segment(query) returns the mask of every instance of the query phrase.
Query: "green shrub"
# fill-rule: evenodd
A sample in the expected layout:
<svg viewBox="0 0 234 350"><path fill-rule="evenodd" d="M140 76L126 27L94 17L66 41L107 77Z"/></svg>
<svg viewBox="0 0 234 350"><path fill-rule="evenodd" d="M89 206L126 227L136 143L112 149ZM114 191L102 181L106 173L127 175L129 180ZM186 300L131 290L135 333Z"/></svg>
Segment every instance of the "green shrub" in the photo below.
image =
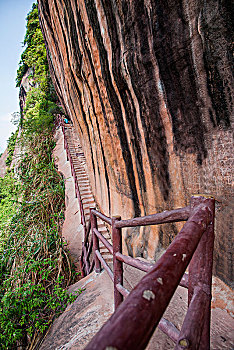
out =
<svg viewBox="0 0 234 350"><path fill-rule="evenodd" d="M55 167L52 151L55 145L53 134L55 113L62 113L56 102L56 98L49 74L45 48L39 25L37 5L34 4L32 10L27 17L27 30L24 43L27 47L22 55L16 81L19 86L27 69L32 68L33 73L30 79L34 82L33 87L27 94L25 108L20 123L22 129L19 141L23 154L20 159L16 179L13 171L8 171L4 179L0 179L0 316L0 339L1 349L34 348L56 316L64 310L77 296L67 294L66 288L73 282L77 281L77 275L66 250L66 245L61 236L61 228L64 220L65 200L65 190L63 180ZM8 154L7 165L11 164L17 133L10 137L8 144Z"/></svg>
<svg viewBox="0 0 234 350"><path fill-rule="evenodd" d="M0 286L0 339L2 344L6 344L5 350L20 346L25 346L31 343L35 337L40 337L52 321L75 297L68 295L65 289L70 283L76 281L76 274L67 254L64 242L60 234L64 216L65 203L64 196L64 182L54 165L52 153L55 144L53 136L53 116L47 110L51 105L46 103L43 96L38 102L36 98L33 103L29 103L26 112L27 118L22 131L21 144L24 148L24 155L21 160L19 171L18 190L16 186L16 182L9 172L1 183L1 201L7 200L8 205L12 205L11 201L15 202L16 210L9 220L0 251L0 278L2 282ZM21 198L19 204L13 196L16 192ZM7 188L7 182L9 186L9 192Z"/></svg>
<svg viewBox="0 0 234 350"><path fill-rule="evenodd" d="M6 237L6 233L8 229L9 224L10 224L12 219L16 212L18 205L18 198L20 185L13 176L12 171L8 171L5 176L4 178L0 178L0 253L1 251L2 245Z"/></svg>
<svg viewBox="0 0 234 350"><path fill-rule="evenodd" d="M12 161L15 148L17 138L18 134L18 129L17 131L13 133L13 131L9 139L8 140L7 150L8 154L6 161L6 165L9 166L11 165Z"/></svg>

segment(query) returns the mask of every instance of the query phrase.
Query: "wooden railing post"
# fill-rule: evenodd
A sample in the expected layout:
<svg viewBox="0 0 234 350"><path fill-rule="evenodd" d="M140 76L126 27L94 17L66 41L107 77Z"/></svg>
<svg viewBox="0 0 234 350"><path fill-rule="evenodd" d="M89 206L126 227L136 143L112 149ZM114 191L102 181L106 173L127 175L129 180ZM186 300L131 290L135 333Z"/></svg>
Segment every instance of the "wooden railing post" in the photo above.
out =
<svg viewBox="0 0 234 350"><path fill-rule="evenodd" d="M116 258L116 253L122 253L122 233L120 228L116 228L115 223L120 220L121 220L121 216L116 216L112 217L112 231L113 251L113 261L114 281L114 298L115 310L116 310L123 300L123 295L117 290L116 285L119 284L123 285L123 263Z"/></svg>
<svg viewBox="0 0 234 350"><path fill-rule="evenodd" d="M96 255L96 250L99 251L99 242L98 238L94 232L94 228L98 229L97 228L97 220L96 216L92 213L92 209L94 208L90 208L90 214L91 226L93 241L94 255L95 265L95 269L96 273L100 273L101 269L101 265L99 260L97 256Z"/></svg>
<svg viewBox="0 0 234 350"><path fill-rule="evenodd" d="M209 208L212 218L208 226L201 239L190 263L189 268L188 296L188 303L190 304L194 293L194 289L198 287L204 292L206 293L210 300L206 308L204 315L204 321L202 329L200 341L199 350L210 350L210 316L211 298L212 276L213 257L214 239L214 227L215 205L215 201L214 197L198 195L191 198L191 211L196 206L203 202L206 202Z"/></svg>

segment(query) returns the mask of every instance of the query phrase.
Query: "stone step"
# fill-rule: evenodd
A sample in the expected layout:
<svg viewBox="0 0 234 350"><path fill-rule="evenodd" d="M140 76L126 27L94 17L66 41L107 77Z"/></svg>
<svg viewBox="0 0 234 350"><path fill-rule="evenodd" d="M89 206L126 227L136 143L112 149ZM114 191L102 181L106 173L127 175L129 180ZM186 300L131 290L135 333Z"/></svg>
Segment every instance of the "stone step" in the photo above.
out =
<svg viewBox="0 0 234 350"><path fill-rule="evenodd" d="M80 190L85 189L85 190L89 189L90 191L90 187L89 184L80 184L79 187Z"/></svg>
<svg viewBox="0 0 234 350"><path fill-rule="evenodd" d="M79 172L78 174L76 173L77 182L80 183L80 180L84 179L82 178L84 177L80 176ZM89 181L88 177L86 180L85 178L85 181ZM90 182L87 183L90 184Z"/></svg>
<svg viewBox="0 0 234 350"><path fill-rule="evenodd" d="M89 183L81 183L78 181L77 180L79 188L86 187L84 188L89 188L91 191L91 187Z"/></svg>
<svg viewBox="0 0 234 350"><path fill-rule="evenodd" d="M83 182L78 180L77 183L78 181L78 186L80 187L84 186L82 187L89 187L90 189L90 183L88 182Z"/></svg>
<svg viewBox="0 0 234 350"><path fill-rule="evenodd" d="M82 196L82 200L85 199L93 199L93 195L91 194L85 194Z"/></svg>
<svg viewBox="0 0 234 350"><path fill-rule="evenodd" d="M94 208L95 207L95 203L94 200L89 199L87 203L87 201L84 200L86 199L82 199L83 206L85 207Z"/></svg>
<svg viewBox="0 0 234 350"><path fill-rule="evenodd" d="M88 177L84 169L83 168L83 167L75 165L74 164L74 169L78 171L80 175L81 175L88 178Z"/></svg>
<svg viewBox="0 0 234 350"><path fill-rule="evenodd" d="M82 171L84 170L76 167L74 167L75 170L77 174L80 178L82 181L83 179L87 181L88 179L89 181L89 178L86 173L87 172Z"/></svg>
<svg viewBox="0 0 234 350"><path fill-rule="evenodd" d="M80 192L80 193L88 195L87 194L93 195L92 194L89 188L85 189L86 188L79 188Z"/></svg>
<svg viewBox="0 0 234 350"><path fill-rule="evenodd" d="M95 202L85 203L82 201L84 209L85 208L93 208L93 206L95 204ZM93 204L92 206L90 203L92 203Z"/></svg>
<svg viewBox="0 0 234 350"><path fill-rule="evenodd" d="M79 178L79 179L83 179L88 180L89 179L86 174L82 172L77 168L76 167L74 168L76 173Z"/></svg>

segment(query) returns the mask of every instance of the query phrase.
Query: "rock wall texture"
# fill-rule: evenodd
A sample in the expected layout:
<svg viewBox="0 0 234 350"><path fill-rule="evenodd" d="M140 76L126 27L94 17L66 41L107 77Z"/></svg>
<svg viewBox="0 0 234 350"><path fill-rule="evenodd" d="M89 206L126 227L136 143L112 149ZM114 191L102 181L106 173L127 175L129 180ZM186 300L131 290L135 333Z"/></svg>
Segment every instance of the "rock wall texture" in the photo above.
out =
<svg viewBox="0 0 234 350"><path fill-rule="evenodd" d="M214 273L230 284L232 274L231 250L232 230L232 168L233 145L232 138L233 78L231 68L231 38L232 34L231 1L201 0L156 0L39 0L40 21L47 48L48 59L54 84L63 107L72 119L82 144L86 156L92 189L101 209L109 215L121 214L123 218L149 214L167 209L186 205L192 193L213 194L217 199ZM152 259L156 258L160 249L167 246L178 231L179 225L172 225L125 230L125 244L129 254Z"/></svg>
<svg viewBox="0 0 234 350"><path fill-rule="evenodd" d="M36 86L35 82L31 79L30 78L31 75L33 75L33 70L32 68L28 68L27 72L25 74L22 79L20 86L19 95L19 100L21 116L23 116L23 111L25 107L26 101L26 96L29 91L31 88Z"/></svg>
<svg viewBox="0 0 234 350"><path fill-rule="evenodd" d="M0 177L3 178L5 176L7 168L6 165L6 163L5 163L8 156L7 148L3 153L0 158Z"/></svg>

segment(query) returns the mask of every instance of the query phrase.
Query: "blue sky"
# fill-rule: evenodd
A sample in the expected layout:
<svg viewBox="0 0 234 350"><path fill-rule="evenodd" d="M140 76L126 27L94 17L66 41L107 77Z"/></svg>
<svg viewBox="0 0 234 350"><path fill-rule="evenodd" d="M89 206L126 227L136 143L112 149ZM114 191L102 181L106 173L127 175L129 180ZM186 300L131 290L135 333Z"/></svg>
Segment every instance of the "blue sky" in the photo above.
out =
<svg viewBox="0 0 234 350"><path fill-rule="evenodd" d="M34 1L30 0L0 0L0 80L0 153L4 151L7 145L7 141L12 131L16 128L10 122L12 113L19 111L19 102L18 97L19 89L15 87L15 83L16 73L21 54L23 50L22 44L26 29L26 17L31 8Z"/></svg>

